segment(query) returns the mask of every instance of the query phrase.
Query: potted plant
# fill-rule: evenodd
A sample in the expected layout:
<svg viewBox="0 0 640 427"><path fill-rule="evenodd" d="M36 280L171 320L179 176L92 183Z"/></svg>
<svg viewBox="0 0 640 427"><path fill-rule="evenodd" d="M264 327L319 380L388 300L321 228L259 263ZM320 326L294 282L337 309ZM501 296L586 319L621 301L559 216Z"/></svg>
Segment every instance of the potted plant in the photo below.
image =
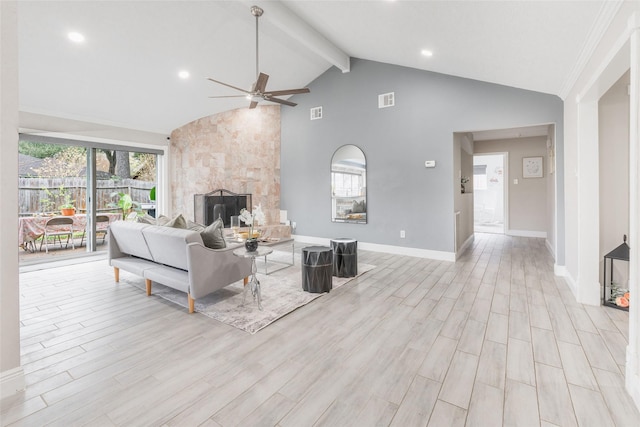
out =
<svg viewBox="0 0 640 427"><path fill-rule="evenodd" d="M108 204L109 207L118 207L122 211L123 219L126 219L128 214L129 214L133 211L140 213L140 204L132 199L130 195L122 192L113 192L110 196L111 198L118 197L117 202L113 202Z"/></svg>
<svg viewBox="0 0 640 427"><path fill-rule="evenodd" d="M240 220L244 222L245 224L250 226L250 230L247 238L245 242L245 247L248 252L252 252L256 250L258 246L258 240L259 232L256 230L254 233L254 225L256 226L264 224L265 220L265 216L261 209L261 205L256 206L258 207L254 207L254 212L252 213L246 209L242 209L239 216Z"/></svg>
<svg viewBox="0 0 640 427"><path fill-rule="evenodd" d="M58 195L60 197L63 199L64 203L59 206L60 211L63 216L73 216L75 213L75 205L74 207L75 200L71 200L71 194L69 194L63 186L61 186Z"/></svg>

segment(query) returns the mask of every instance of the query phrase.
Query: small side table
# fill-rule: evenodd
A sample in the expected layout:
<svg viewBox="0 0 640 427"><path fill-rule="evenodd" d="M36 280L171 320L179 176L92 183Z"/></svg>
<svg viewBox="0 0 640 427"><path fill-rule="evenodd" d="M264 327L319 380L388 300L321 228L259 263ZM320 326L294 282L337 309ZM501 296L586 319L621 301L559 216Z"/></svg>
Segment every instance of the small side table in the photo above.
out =
<svg viewBox="0 0 640 427"><path fill-rule="evenodd" d="M256 258L268 255L274 252L272 248L262 246L258 246L257 251L249 252L243 247L238 248L233 251L233 255L244 258L251 258L251 270L252 274L249 282L244 286L243 299L243 305L245 304L247 288L250 288L254 301L257 301L259 310L263 310L261 303L261 292L260 283L256 276L257 271Z"/></svg>
<svg viewBox="0 0 640 427"><path fill-rule="evenodd" d="M348 238L337 238L330 241L333 254L333 276L340 277L353 277L357 276L357 240Z"/></svg>
<svg viewBox="0 0 640 427"><path fill-rule="evenodd" d="M329 292L332 288L332 263L333 253L330 247L316 246L302 248L302 264L301 268L302 274L302 286L303 290L312 293L318 293Z"/></svg>

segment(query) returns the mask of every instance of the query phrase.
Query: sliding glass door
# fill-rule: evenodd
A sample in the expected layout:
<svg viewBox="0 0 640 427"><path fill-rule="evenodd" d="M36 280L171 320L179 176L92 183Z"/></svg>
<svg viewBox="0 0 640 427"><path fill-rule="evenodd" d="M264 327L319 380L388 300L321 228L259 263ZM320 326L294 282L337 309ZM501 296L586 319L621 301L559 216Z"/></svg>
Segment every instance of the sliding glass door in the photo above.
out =
<svg viewBox="0 0 640 427"><path fill-rule="evenodd" d="M21 264L78 256L107 249L107 228L109 223L115 220L147 214L155 214L155 190L157 179L158 152L148 152L125 146L98 145L81 141L62 140L26 135L21 135L19 146L19 225L19 247Z"/></svg>

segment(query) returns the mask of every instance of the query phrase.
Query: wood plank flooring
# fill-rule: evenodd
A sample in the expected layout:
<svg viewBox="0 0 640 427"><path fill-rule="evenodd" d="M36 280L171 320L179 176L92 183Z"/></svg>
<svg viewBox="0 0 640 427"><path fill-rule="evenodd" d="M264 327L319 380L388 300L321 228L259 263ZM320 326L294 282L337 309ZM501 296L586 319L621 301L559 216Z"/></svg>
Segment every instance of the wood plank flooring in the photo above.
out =
<svg viewBox="0 0 640 427"><path fill-rule="evenodd" d="M542 240L480 233L464 257L455 263L363 251L359 251L359 260L377 267L372 271L251 335L199 314L189 315L183 308L130 286L114 284L112 272L104 260L21 273L22 364L26 374L27 390L0 402L0 417L2 426L439 426L638 426L640 415L624 389L625 348L628 337L628 313L604 307L588 307L577 304L563 279L553 276L553 262Z"/></svg>

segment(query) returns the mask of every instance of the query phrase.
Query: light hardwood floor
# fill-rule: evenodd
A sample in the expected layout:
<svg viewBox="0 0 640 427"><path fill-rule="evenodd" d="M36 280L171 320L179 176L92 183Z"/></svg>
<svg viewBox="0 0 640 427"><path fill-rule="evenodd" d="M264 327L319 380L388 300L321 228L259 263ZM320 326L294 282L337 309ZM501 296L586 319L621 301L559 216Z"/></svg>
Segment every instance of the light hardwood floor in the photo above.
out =
<svg viewBox="0 0 640 427"><path fill-rule="evenodd" d="M198 314L190 315L182 308L127 285L117 285L105 260L21 274L22 361L28 387L24 393L3 400L0 406L2 425L175 426L466 426L639 426L640 415L624 390L624 369L628 327L628 314L614 309L578 305L563 280L553 276L553 262L541 239L478 234L472 248L456 263L360 251L359 260L377 267L372 271L251 335Z"/></svg>

